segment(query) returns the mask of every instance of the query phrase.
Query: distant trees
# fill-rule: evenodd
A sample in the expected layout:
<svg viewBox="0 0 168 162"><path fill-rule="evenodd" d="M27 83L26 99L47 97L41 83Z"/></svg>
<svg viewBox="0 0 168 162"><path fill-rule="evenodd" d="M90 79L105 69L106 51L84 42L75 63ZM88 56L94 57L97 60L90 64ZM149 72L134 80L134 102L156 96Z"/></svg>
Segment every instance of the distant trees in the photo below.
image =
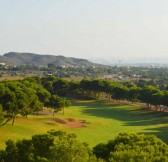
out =
<svg viewBox="0 0 168 162"><path fill-rule="evenodd" d="M160 99L162 104L166 107L164 108L167 109L168 107L168 91L165 91L161 99Z"/></svg>
<svg viewBox="0 0 168 162"><path fill-rule="evenodd" d="M49 76L51 77L42 77L41 79L41 83L45 89L49 91L51 94L55 94L59 96L67 96L69 93L69 82L67 80L58 78L53 76Z"/></svg>
<svg viewBox="0 0 168 162"><path fill-rule="evenodd" d="M68 93L69 86L69 82L65 80L61 79L57 79L59 80L55 80L53 83L53 93L58 95L61 96L66 96Z"/></svg>
<svg viewBox="0 0 168 162"><path fill-rule="evenodd" d="M49 99L49 103L48 101L47 106L48 106L54 109L53 114L54 117L54 113L58 111L63 110L63 115L64 113L64 109L65 107L69 107L71 105L71 101L64 98L62 98L56 95L52 95Z"/></svg>
<svg viewBox="0 0 168 162"><path fill-rule="evenodd" d="M118 100L122 100L127 99L128 95L128 93L129 89L125 86L113 81L103 80L91 80L83 79L80 83L82 90L83 88L84 94L85 96L95 99L100 98L104 98L110 95L112 97L109 97Z"/></svg>
<svg viewBox="0 0 168 162"><path fill-rule="evenodd" d="M121 100L125 100L133 102L141 102L146 103L149 108L153 106L156 108L156 111L159 107L161 111L165 110L164 111L168 109L168 91L166 90L163 91L161 90L157 87L149 85L150 86L145 86L144 88L138 87L134 84L122 84L117 82L105 80L93 80L83 79L79 84L79 85L83 91L83 94L84 98L90 98L95 99L100 98L105 99L112 99L120 101ZM164 105L164 109L162 109L160 108L163 107Z"/></svg>
<svg viewBox="0 0 168 162"><path fill-rule="evenodd" d="M42 85L52 94L55 95L68 96L77 98L90 99L109 99L116 100L121 101L119 100L124 100L132 102L141 102L146 103L149 108L155 106L153 107L160 108L160 109L161 110L166 110L168 109L167 96L168 91L166 90L161 90L157 87L156 86L148 85L146 81L141 80L136 84L135 84L131 82L125 82L121 83L114 81L105 80L99 79L89 79L85 78L79 82L80 81L69 81L62 79L61 79L54 77L43 77L41 80ZM162 106L163 107L164 105L164 109L161 109ZM140 85L140 87L138 86L136 85Z"/></svg>
<svg viewBox="0 0 168 162"><path fill-rule="evenodd" d="M127 99L128 93L128 88L122 85L117 85L113 87L112 92L112 98L118 100L123 100Z"/></svg>
<svg viewBox="0 0 168 162"><path fill-rule="evenodd" d="M140 100L140 96L141 88L136 86L132 86L134 87L130 87L128 91L128 98L126 98L132 102L136 102Z"/></svg>
<svg viewBox="0 0 168 162"><path fill-rule="evenodd" d="M164 93L162 91L158 91L157 93L152 94L150 103L152 104L150 105L154 105L156 109L157 111L159 107L160 108L161 104L162 105L164 105L163 100ZM162 109L160 109L160 110L161 110Z"/></svg>
<svg viewBox="0 0 168 162"><path fill-rule="evenodd" d="M150 105L153 99L153 95L157 93L159 93L159 89L153 86L149 86L145 87L144 89L142 89L140 93L141 93L140 98L141 101L147 104L148 107L150 107Z"/></svg>
<svg viewBox="0 0 168 162"><path fill-rule="evenodd" d="M74 97L77 98L81 98L79 97L83 95L83 90L80 85L80 82L78 81L73 81L73 80L69 82L69 86L68 93L69 95Z"/></svg>
<svg viewBox="0 0 168 162"><path fill-rule="evenodd" d="M36 77L24 78L26 79L15 81L0 81L0 105L2 105L3 114L6 121L2 124L5 125L8 121L12 120L14 125L16 116L19 114L26 116L34 112L37 112L43 109L44 105L53 108L55 112L62 110L64 115L64 108L69 107L71 104L70 100L68 100L64 97L72 98L95 99L110 99L119 101L123 100L133 102L141 102L146 103L148 107L155 107L155 110L159 110L164 111L168 110L168 90L161 90L155 86L148 85L144 87L139 87L135 84L125 82L121 83L113 81L98 79L93 79L93 80L85 78L80 81L69 81L55 77L52 76L48 77L41 77L43 78Z"/></svg>

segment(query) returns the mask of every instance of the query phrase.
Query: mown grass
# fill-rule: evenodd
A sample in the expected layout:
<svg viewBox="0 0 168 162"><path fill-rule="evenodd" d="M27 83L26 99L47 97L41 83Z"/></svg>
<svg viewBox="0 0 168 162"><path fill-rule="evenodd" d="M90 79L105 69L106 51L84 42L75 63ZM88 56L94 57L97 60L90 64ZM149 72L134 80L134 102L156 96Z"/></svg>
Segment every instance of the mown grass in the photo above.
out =
<svg viewBox="0 0 168 162"><path fill-rule="evenodd" d="M90 144L90 146L94 146L99 143L107 141L114 138L118 133L123 132L132 132L149 134L153 134L165 141L168 142L167 131L168 133L168 114L161 112L156 112L148 111L137 105L131 105L111 103L105 103L98 101L74 101L72 106L66 110L64 115L60 112L54 116L55 118L59 118L63 119L72 118L75 120L86 120L85 127L79 128L67 128L62 124L60 124L54 121L54 117L51 115L32 115L27 118L18 117L13 127L10 122L5 126L0 128L0 147L3 148L7 139L16 139L29 138L35 134L46 133L48 130L53 129L59 130L60 129L75 133L81 141L86 142Z"/></svg>

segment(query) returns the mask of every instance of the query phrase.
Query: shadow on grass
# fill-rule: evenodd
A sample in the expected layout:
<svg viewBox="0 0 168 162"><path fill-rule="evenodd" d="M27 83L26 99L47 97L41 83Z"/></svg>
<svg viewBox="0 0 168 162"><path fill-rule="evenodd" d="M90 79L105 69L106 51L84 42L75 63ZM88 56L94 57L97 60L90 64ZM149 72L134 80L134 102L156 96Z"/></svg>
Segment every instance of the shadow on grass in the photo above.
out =
<svg viewBox="0 0 168 162"><path fill-rule="evenodd" d="M168 136L167 138L168 130L168 126L162 126L164 127L155 128L143 129L147 132L140 132L147 135L151 135L151 134L156 136L161 139L168 144Z"/></svg>
<svg viewBox="0 0 168 162"><path fill-rule="evenodd" d="M86 103L88 102L83 103L77 102L73 104L82 108L82 113L92 116L101 117L99 118L113 119L117 120L122 121L124 126L148 126L162 124L168 124L168 113L161 112L157 112L146 110L143 108L139 106L135 106L123 104L108 104L102 103L98 101L94 101ZM143 130L147 132L142 132L145 134L153 134L165 141L168 142L167 134L168 132L168 126L166 126L162 127L145 129Z"/></svg>

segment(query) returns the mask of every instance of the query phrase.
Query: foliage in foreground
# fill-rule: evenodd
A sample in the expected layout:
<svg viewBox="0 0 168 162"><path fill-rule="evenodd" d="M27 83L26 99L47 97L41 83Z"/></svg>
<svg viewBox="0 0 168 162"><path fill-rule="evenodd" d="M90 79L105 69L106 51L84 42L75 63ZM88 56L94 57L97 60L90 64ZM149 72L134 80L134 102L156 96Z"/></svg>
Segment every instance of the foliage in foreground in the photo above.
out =
<svg viewBox="0 0 168 162"><path fill-rule="evenodd" d="M82 143L77 140L76 135L67 133L62 131L55 131L51 130L46 134L39 135L35 135L29 140L24 139L15 142L11 140L6 141L6 149L0 151L0 162L97 162L96 158L93 155L91 151L86 143Z"/></svg>
<svg viewBox="0 0 168 162"><path fill-rule="evenodd" d="M0 150L0 162L142 162L140 161L149 162L168 162L168 145L166 144L156 137L152 135L141 135L124 133L120 133L114 140L110 140L107 144L100 143L91 150L86 143L82 143L78 141L75 134L69 133L62 131L57 131L51 130L46 134L38 135L34 135L31 140L22 139L24 140L19 140L15 142L11 140L7 140L5 150Z"/></svg>
<svg viewBox="0 0 168 162"><path fill-rule="evenodd" d="M148 162L167 162L168 160L168 145L166 144L156 137L152 135L141 135L124 133L120 133L114 140L110 140L107 144L102 144L104 143L99 144L93 148L93 153L99 158L101 158L109 162L143 162L141 161Z"/></svg>

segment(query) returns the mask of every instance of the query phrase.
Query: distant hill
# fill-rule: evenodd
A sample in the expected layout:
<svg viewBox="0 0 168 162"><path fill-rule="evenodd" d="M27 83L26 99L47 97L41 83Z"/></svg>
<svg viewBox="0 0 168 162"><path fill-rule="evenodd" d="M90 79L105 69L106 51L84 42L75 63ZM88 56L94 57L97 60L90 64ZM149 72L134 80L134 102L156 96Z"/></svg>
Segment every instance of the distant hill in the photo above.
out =
<svg viewBox="0 0 168 162"><path fill-rule="evenodd" d="M31 53L22 53L14 52L10 52L8 53L7 53L2 56L0 56L0 63L5 63L9 65L13 65L17 66L22 65L34 65L39 66L39 65L43 66L47 66L50 63L55 64L57 66L94 66L98 64L96 64L91 62L85 59L81 59L70 57L59 56L49 55L43 55Z"/></svg>

